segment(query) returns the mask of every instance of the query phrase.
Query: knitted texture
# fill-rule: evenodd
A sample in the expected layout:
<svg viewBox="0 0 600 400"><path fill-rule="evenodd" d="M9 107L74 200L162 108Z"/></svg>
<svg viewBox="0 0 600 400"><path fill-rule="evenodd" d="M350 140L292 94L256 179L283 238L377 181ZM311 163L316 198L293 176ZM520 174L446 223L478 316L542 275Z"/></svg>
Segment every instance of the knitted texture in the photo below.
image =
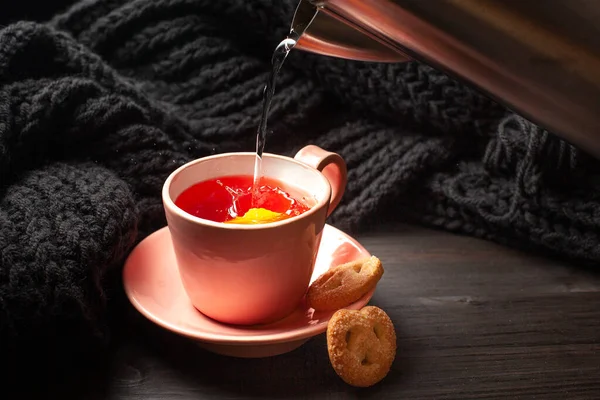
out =
<svg viewBox="0 0 600 400"><path fill-rule="evenodd" d="M244 0L84 0L46 22L15 22L0 29L0 358L31 347L64 346L75 352L108 341L107 312L119 308L108 301L116 287L108 272L119 271L128 252L149 233L165 225L160 192L164 179L176 168L189 160L215 153L253 150L271 52L288 30L296 1ZM329 222L351 233L382 221L411 221L525 248L545 250L578 260L599 261L598 231L600 215L598 164L571 146L443 74L419 63L375 64L339 60L293 51L279 77L270 117L266 151L290 155L309 142L343 155L349 166L349 181L345 197Z"/></svg>

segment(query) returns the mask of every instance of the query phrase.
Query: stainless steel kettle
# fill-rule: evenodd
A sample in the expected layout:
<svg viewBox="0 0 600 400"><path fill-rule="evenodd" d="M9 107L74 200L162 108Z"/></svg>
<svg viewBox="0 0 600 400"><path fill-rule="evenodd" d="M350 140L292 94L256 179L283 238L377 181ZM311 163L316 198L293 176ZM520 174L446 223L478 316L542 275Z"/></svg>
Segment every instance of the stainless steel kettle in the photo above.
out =
<svg viewBox="0 0 600 400"><path fill-rule="evenodd" d="M600 154L600 0L306 0L301 0L294 16L291 29L302 33L296 47L313 53L356 60L383 62L404 62L411 59L419 60L473 85L491 97L525 117L599 158Z"/></svg>

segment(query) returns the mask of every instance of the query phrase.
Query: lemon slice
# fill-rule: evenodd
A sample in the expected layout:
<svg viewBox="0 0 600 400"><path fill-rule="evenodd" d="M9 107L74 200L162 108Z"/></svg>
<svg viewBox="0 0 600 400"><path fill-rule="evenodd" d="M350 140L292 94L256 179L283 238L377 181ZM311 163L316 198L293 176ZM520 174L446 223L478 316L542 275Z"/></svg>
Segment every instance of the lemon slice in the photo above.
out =
<svg viewBox="0 0 600 400"><path fill-rule="evenodd" d="M279 221L285 218L285 214L274 212L267 209L261 208L251 208L243 216L239 216L235 218L225 222L225 223L236 224L259 224Z"/></svg>

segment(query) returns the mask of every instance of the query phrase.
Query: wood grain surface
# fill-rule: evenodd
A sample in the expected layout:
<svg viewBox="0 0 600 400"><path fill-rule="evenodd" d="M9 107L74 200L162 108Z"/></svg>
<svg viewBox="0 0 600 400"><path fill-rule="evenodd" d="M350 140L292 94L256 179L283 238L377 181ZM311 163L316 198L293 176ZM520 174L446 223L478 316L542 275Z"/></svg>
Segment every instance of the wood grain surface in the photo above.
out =
<svg viewBox="0 0 600 400"><path fill-rule="evenodd" d="M398 353L393 369L384 381L370 389L355 389L343 383L335 374L328 361L324 335L315 338L294 352L273 358L248 360L223 357L204 352L193 343L152 326L132 311L131 317L135 322L129 332L127 341L118 349L103 390L87 397L112 400L153 399L321 398L328 399L362 398L393 399L600 399L600 275L563 262L525 254L484 241L410 226L382 229L358 237L366 248L381 259L385 267L385 274L371 303L386 310L396 325L398 337Z"/></svg>

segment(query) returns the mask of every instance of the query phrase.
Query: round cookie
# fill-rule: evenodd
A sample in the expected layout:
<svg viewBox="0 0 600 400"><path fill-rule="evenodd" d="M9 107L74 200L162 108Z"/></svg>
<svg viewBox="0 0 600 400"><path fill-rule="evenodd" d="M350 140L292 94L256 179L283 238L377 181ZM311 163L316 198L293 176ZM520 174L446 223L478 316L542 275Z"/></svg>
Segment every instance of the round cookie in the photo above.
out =
<svg viewBox="0 0 600 400"><path fill-rule="evenodd" d="M394 326L388 315L378 307L367 306L359 310L352 310L342 309L336 312L329 321L327 329L327 343L330 362L335 371L341 379L350 385L358 387L370 387L385 378L390 370L396 355L397 346Z"/></svg>
<svg viewBox="0 0 600 400"><path fill-rule="evenodd" d="M360 299L364 295L375 287L383 274L384 270L380 260L374 256L339 265L331 268L316 279L309 288L306 295L306 301L308 306L318 311L326 311L337 310L345 307Z"/></svg>

